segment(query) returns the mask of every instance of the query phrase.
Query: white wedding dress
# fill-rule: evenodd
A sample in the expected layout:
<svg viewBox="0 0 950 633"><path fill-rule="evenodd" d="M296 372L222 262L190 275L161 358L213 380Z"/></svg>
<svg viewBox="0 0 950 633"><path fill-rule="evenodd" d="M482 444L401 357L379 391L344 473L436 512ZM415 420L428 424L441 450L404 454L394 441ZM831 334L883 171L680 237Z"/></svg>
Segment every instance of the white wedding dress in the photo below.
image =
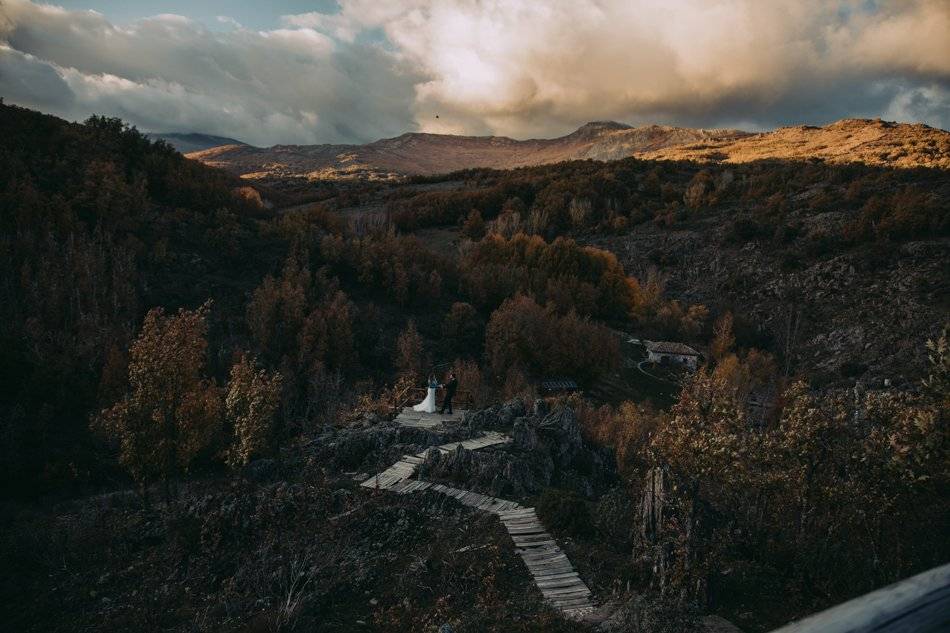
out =
<svg viewBox="0 0 950 633"><path fill-rule="evenodd" d="M434 413L437 411L436 402L436 387L430 383L427 392L426 398L418 404L413 406L413 410L417 412Z"/></svg>

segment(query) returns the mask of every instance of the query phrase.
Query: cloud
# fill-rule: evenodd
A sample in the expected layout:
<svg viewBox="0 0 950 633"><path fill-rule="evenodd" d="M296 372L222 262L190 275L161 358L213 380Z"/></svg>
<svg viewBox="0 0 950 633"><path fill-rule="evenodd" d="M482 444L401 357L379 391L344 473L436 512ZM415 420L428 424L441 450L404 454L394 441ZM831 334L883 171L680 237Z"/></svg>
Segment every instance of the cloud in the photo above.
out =
<svg viewBox="0 0 950 633"><path fill-rule="evenodd" d="M236 137L254 143L361 142L414 130L523 137L560 135L589 120L614 119L626 122L764 128L797 123L823 123L849 116L880 116L950 127L950 4L939 0L888 2L797 0L578 0L544 3L527 0L406 0L384 4L373 0L341 0L339 12L282 16L280 29L253 32L235 23L230 31L214 32L186 18L164 14L117 27L96 12L74 12L18 0L0 0L0 92L10 100L76 119L94 112L119 115L148 130L194 130Z"/></svg>
<svg viewBox="0 0 950 633"><path fill-rule="evenodd" d="M256 144L334 142L363 142L397 134L413 127L414 73L389 52L376 45L344 44L310 28L280 29L260 32L242 29L216 33L182 16L160 15L122 26L112 25L102 15L92 12L74 12L18 0L3 0L0 15L0 93L9 100L70 118L83 118L94 112L121 116L144 129L197 131L232 136ZM41 83L26 79L30 75L42 76Z"/></svg>
<svg viewBox="0 0 950 633"><path fill-rule="evenodd" d="M917 1L882 3L872 8L858 2L726 0L717 2L705 0L639 0L575 0L569 3L542 3L515 0L453 1L414 4L401 14L387 19L382 26L397 51L429 78L417 86L417 114L422 121L429 112L448 111L439 117L439 126L459 131L478 126L485 130L520 135L570 129L581 120L616 119L633 122L665 121L708 126L744 120L763 126L802 122L823 122L851 115L874 116L893 110L889 105L926 86L948 86L950 71L950 3ZM949 121L934 108L928 121L946 127ZM890 82L891 91L881 89L882 82ZM353 8L355 23L363 16Z"/></svg>

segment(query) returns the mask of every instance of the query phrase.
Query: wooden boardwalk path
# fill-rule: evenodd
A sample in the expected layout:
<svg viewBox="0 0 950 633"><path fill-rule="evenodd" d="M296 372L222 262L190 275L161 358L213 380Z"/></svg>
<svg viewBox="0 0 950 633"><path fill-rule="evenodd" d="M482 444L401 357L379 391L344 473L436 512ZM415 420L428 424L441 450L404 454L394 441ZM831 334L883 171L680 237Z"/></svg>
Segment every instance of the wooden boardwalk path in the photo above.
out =
<svg viewBox="0 0 950 633"><path fill-rule="evenodd" d="M497 515L514 542L516 553L521 557L545 599L567 617L580 618L594 611L590 590L574 569L567 556L558 546L554 538L544 529L533 508L522 506L516 502L422 480L410 479L424 459L430 448L414 455L406 455L388 469L367 479L361 485L368 488L385 489L402 494L431 490L454 498L464 505ZM470 450L507 443L511 438L500 433L489 432L479 437L459 442L453 442L434 447L445 454L460 445Z"/></svg>
<svg viewBox="0 0 950 633"><path fill-rule="evenodd" d="M404 407L402 411L397 416L395 420L404 426L410 427L431 429L439 426L447 422L459 422L466 411L457 409L452 414L428 413L416 412L410 407Z"/></svg>
<svg viewBox="0 0 950 633"><path fill-rule="evenodd" d="M425 458L428 451L435 449L444 454L452 451L460 445L464 448L470 450L475 450L489 446L503 444L509 442L511 438L503 434L490 431L479 437L462 441L452 442L437 446L428 448L416 454L409 454L405 455L391 467L369 478L360 485L364 487L371 488L387 489L411 477Z"/></svg>

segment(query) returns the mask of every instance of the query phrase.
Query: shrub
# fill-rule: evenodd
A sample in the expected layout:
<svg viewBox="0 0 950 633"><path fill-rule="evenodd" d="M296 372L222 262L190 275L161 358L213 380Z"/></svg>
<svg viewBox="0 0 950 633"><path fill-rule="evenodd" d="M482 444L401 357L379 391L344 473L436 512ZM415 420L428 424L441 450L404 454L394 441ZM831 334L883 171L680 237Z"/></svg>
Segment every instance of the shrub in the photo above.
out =
<svg viewBox="0 0 950 633"><path fill-rule="evenodd" d="M577 537L589 537L593 532L593 526L587 503L576 492L549 488L541 494L537 507L539 517L545 525L555 531Z"/></svg>
<svg viewBox="0 0 950 633"><path fill-rule="evenodd" d="M466 237L475 241L479 240L485 235L486 227L481 215L477 210L472 210L466 219L462 227L462 234Z"/></svg>

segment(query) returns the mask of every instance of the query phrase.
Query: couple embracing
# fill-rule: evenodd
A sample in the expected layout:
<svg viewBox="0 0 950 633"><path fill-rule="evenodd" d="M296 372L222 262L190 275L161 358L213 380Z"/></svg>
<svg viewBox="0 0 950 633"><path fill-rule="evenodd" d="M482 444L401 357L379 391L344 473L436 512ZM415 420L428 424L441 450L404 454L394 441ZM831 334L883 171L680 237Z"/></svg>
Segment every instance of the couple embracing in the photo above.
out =
<svg viewBox="0 0 950 633"><path fill-rule="evenodd" d="M452 401L458 386L458 382L453 371L448 373L448 379L444 384L440 384L437 380L434 374L429 376L427 396L423 401L413 407L413 411L428 413L436 413L436 388L445 388L445 393L440 413L444 413L453 414Z"/></svg>

